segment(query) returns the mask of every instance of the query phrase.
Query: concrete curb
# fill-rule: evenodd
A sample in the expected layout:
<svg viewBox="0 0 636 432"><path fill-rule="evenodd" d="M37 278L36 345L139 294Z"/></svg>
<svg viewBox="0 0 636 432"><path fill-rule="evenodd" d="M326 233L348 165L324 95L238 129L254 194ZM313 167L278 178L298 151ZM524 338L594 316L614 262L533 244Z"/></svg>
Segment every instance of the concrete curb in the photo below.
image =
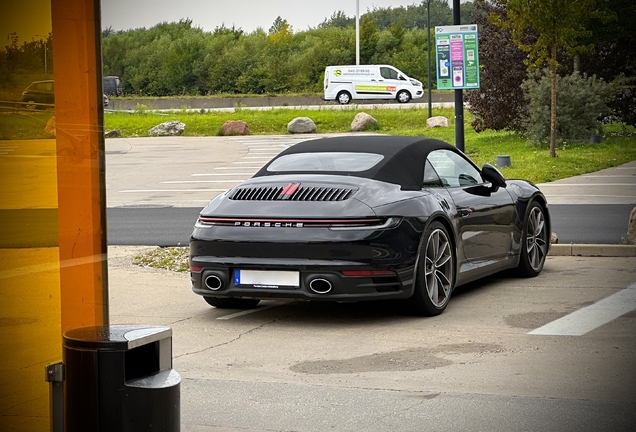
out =
<svg viewBox="0 0 636 432"><path fill-rule="evenodd" d="M600 257L636 257L636 245L594 244L552 244L549 253L550 256L577 256Z"/></svg>

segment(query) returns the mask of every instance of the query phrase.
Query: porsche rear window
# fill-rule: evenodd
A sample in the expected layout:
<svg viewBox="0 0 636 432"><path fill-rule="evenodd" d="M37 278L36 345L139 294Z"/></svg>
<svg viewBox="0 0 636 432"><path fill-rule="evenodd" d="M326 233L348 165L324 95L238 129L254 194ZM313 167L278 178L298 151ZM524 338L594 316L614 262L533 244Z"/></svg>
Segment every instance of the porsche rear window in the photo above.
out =
<svg viewBox="0 0 636 432"><path fill-rule="evenodd" d="M329 172L360 172L365 171L371 168L381 161L385 156L373 153L335 152L316 152L314 153L298 153L285 155L273 161L267 168L267 172L301 172L305 171L310 172L314 171Z"/></svg>

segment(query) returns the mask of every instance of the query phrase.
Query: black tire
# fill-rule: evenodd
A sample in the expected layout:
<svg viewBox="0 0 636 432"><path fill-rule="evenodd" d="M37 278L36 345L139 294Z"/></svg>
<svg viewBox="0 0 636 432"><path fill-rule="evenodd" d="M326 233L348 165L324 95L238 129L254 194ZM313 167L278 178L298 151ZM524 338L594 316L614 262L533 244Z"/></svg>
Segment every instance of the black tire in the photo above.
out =
<svg viewBox="0 0 636 432"><path fill-rule="evenodd" d="M251 309L255 307L259 304L260 300L256 299L251 299L215 297L207 297L207 295L204 299L208 304L217 308L226 309Z"/></svg>
<svg viewBox="0 0 636 432"><path fill-rule="evenodd" d="M339 92L336 99L340 104L345 105L350 103L352 98L350 93L347 91L342 91L340 92Z"/></svg>
<svg viewBox="0 0 636 432"><path fill-rule="evenodd" d="M415 286L413 296L407 300L409 308L412 312L418 315L433 316L439 315L445 310L454 287L455 277L455 258L453 244L447 230L441 222L432 222L425 231L422 237L416 275Z"/></svg>
<svg viewBox="0 0 636 432"><path fill-rule="evenodd" d="M408 103L411 99L411 94L406 90L401 90L401 91L397 93L396 98L397 102L400 103Z"/></svg>
<svg viewBox="0 0 636 432"><path fill-rule="evenodd" d="M541 273L546 259L549 247L549 235L546 222L545 214L545 210L538 202L531 202L524 221L522 237L522 246L518 268L520 274L525 277L534 277Z"/></svg>

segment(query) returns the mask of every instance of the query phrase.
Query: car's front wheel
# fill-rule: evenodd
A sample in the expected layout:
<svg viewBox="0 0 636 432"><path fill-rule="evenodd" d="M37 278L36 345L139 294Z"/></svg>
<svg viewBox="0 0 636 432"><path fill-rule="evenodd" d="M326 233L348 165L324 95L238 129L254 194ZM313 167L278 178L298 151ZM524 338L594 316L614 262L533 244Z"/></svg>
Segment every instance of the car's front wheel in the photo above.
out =
<svg viewBox="0 0 636 432"><path fill-rule="evenodd" d="M523 241L521 254L518 268L523 276L532 277L537 276L542 270L547 256L549 244L549 235L545 216L545 212L542 206L536 202L532 202L530 206L524 225L522 241Z"/></svg>
<svg viewBox="0 0 636 432"><path fill-rule="evenodd" d="M217 308L226 309L250 309L255 307L259 304L260 300L256 299L229 298L219 297L207 297L203 297L208 304Z"/></svg>
<svg viewBox="0 0 636 432"><path fill-rule="evenodd" d="M401 90L396 96L396 100L400 103L408 103L411 99L411 95L408 91L404 90Z"/></svg>
<svg viewBox="0 0 636 432"><path fill-rule="evenodd" d="M444 225L439 222L432 222L423 234L416 276L414 295L408 300L409 306L413 312L422 315L432 316L441 314L448 304L454 285L454 274L455 276L453 246L447 230Z"/></svg>

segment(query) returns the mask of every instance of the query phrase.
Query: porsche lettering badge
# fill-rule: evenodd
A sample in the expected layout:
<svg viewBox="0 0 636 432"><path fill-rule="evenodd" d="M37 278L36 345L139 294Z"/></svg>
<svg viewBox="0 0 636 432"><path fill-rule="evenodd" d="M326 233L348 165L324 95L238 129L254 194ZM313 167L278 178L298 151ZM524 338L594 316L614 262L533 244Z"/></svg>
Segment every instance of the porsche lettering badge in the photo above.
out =
<svg viewBox="0 0 636 432"><path fill-rule="evenodd" d="M256 227L271 227L294 228L302 228L305 224L301 222L277 222L245 221L236 221L233 226Z"/></svg>

